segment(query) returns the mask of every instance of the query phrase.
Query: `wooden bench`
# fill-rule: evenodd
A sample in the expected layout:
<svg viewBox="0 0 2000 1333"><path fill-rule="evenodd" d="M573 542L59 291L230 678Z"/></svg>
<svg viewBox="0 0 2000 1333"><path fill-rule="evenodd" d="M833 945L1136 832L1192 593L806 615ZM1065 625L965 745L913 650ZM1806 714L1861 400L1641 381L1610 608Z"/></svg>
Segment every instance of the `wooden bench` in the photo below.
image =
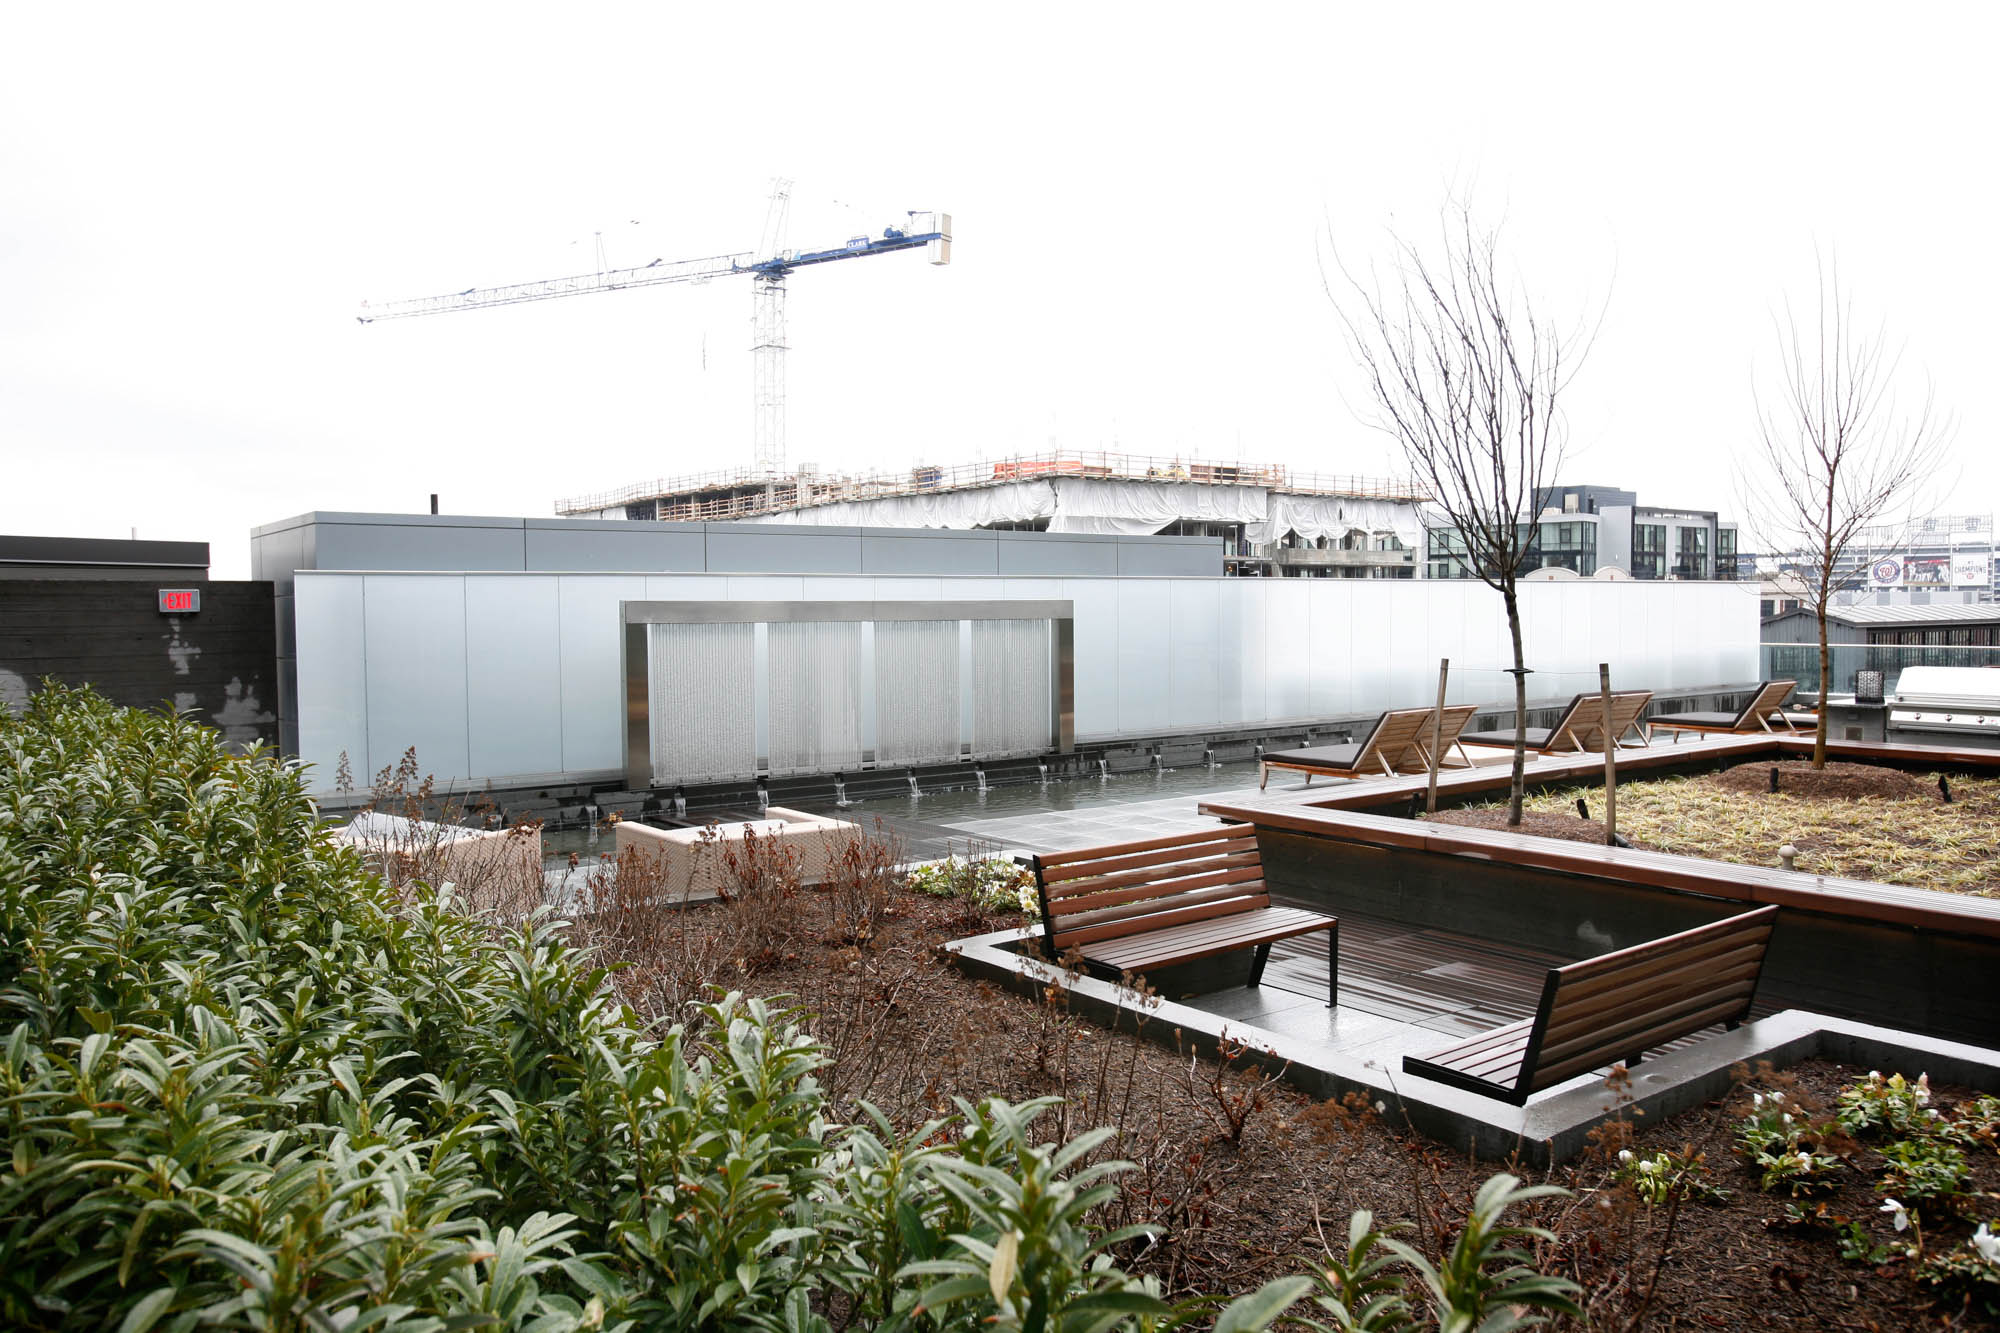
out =
<svg viewBox="0 0 2000 1333"><path fill-rule="evenodd" d="M1143 973L1246 949L1255 950L1248 986L1258 987L1274 941L1322 930L1328 932L1328 1006L1337 994L1338 918L1300 909L1272 906L1265 886L1255 828L1238 823L1186 834L1034 857L1033 866L1044 926L1043 945L1051 961L1076 948L1085 962L1114 976Z"/></svg>
<svg viewBox="0 0 2000 1333"><path fill-rule="evenodd" d="M1636 1065L1646 1051L1719 1022L1733 1029L1749 1014L1778 907L1772 906L1548 971L1534 1019L1492 1030L1428 1056L1404 1056L1404 1072L1521 1105L1534 1093L1614 1062Z"/></svg>

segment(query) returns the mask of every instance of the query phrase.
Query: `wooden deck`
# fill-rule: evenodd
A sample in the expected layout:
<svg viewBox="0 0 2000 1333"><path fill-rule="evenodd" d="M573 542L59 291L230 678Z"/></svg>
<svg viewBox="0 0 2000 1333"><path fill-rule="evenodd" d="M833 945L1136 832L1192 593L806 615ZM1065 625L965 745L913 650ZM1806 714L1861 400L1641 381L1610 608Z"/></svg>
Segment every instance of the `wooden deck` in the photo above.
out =
<svg viewBox="0 0 2000 1333"><path fill-rule="evenodd" d="M1417 927L1379 917L1343 912L1340 916L1340 970L1338 1006L1441 1034L1435 1045L1533 1017L1548 969L1579 961L1577 956L1500 944L1457 932ZM1323 1001L1328 978L1324 946L1317 939L1292 939L1274 945L1262 985ZM1759 1002L1752 1016L1773 1012L1773 1007ZM1662 1050L1686 1044L1691 1038L1667 1044ZM1190 1001L1199 1008L1212 996Z"/></svg>

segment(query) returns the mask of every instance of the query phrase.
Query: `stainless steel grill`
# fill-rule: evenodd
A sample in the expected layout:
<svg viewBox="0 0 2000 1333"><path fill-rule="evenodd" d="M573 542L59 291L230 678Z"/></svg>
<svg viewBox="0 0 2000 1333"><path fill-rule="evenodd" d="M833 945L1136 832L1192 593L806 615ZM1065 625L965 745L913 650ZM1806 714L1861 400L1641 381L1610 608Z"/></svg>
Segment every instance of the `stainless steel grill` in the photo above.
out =
<svg viewBox="0 0 2000 1333"><path fill-rule="evenodd" d="M1973 667L1910 667L1903 671L1890 702L1889 724L1892 738L1913 743L1969 744L1984 748L2000 748L2000 669Z"/></svg>

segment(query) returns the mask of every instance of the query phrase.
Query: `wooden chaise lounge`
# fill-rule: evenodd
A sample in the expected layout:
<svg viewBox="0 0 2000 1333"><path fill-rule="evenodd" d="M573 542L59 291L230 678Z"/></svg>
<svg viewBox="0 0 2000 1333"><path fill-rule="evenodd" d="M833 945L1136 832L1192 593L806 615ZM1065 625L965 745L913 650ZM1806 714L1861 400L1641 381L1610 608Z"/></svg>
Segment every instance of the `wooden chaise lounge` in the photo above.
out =
<svg viewBox="0 0 2000 1333"><path fill-rule="evenodd" d="M1602 694L1580 693L1575 695L1551 728L1524 728L1526 748L1545 754L1603 750L1602 734L1604 730ZM1625 691L1611 695L1612 712L1611 731L1622 747L1628 734L1637 735L1639 744L1650 744L1650 729L1639 719L1653 698L1653 691ZM1511 748L1515 745L1516 729L1464 733L1461 739L1467 744Z"/></svg>
<svg viewBox="0 0 2000 1333"><path fill-rule="evenodd" d="M1521 1105L1534 1093L1621 1060L1630 1068L1649 1050L1720 1022L1733 1030L1749 1015L1778 907L1769 906L1667 937L1548 971L1534 1019L1498 1028L1426 1056L1404 1056L1406 1073Z"/></svg>
<svg viewBox="0 0 2000 1333"><path fill-rule="evenodd" d="M1392 776L1400 772L1420 771L1428 767L1434 712L1432 708L1390 710L1381 715L1365 738L1357 743L1308 747L1265 754L1260 760L1260 790L1266 786L1271 769L1281 769L1305 772L1308 787L1314 775L1331 777ZM1440 749L1447 755L1457 747L1464 766L1472 766L1459 743L1466 723L1476 711L1475 705L1450 706L1443 710Z"/></svg>
<svg viewBox="0 0 2000 1333"><path fill-rule="evenodd" d="M1273 942L1318 931L1328 932L1328 1005L1336 1001L1338 947L1337 918L1301 909L1272 906L1264 882L1254 826L1222 825L1198 832L1034 857L1033 866L1044 925L1043 944L1048 957L1057 961L1074 948L1088 966L1113 976L1155 973L1160 969L1246 949L1254 950L1248 986L1259 986Z"/></svg>
<svg viewBox="0 0 2000 1333"><path fill-rule="evenodd" d="M1772 733L1790 733L1799 730L1781 710L1781 706L1796 686L1795 680L1773 680L1763 682L1745 705L1736 712L1689 712L1659 715L1653 719L1654 727L1674 732L1677 740L1680 732L1720 734L1767 732ZM1780 725L1772 726L1774 717Z"/></svg>

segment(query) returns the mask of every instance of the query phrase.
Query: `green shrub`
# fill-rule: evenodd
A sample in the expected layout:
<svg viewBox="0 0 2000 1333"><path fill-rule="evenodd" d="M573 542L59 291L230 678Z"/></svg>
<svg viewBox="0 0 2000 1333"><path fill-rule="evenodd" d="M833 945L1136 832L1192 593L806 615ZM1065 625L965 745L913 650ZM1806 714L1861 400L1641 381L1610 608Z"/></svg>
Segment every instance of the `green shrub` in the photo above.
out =
<svg viewBox="0 0 2000 1333"><path fill-rule="evenodd" d="M185 717L116 709L87 692L50 688L19 717L0 713L0 1136L0 1324L31 1329L534 1329L828 1330L825 1312L841 1302L868 1328L1172 1329L1200 1317L1231 1333L1263 1328L1307 1288L1286 1278L1219 1310L1213 1299L1168 1309L1152 1283L1122 1271L1113 1252L1136 1233L1104 1234L1091 1220L1120 1164L1086 1165L1100 1137L1048 1145L1029 1132L1046 1103L982 1102L899 1140L885 1124L830 1126L816 1075L826 1057L783 1006L730 994L702 1007L699 1041L678 1026L656 1040L615 999L600 968L543 915L511 929L462 911L448 888L386 885L325 833L295 768L223 752L220 734ZM1525 1193L1495 1180L1448 1265L1417 1270L1447 1300L1563 1308L1561 1292L1525 1271L1498 1212Z"/></svg>

